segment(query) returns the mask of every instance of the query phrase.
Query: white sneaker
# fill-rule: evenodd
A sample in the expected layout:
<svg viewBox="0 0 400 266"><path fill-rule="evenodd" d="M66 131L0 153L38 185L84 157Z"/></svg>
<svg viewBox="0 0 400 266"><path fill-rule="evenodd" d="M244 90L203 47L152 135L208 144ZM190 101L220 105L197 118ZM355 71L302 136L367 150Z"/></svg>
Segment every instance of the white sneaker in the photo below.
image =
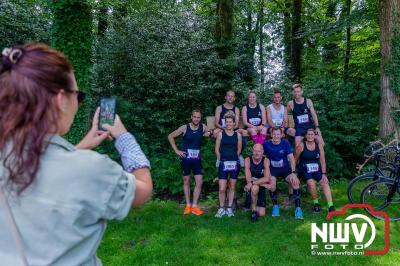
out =
<svg viewBox="0 0 400 266"><path fill-rule="evenodd" d="M227 208L226 213L227 216L229 217L233 217L234 216L234 212L233 212L232 208Z"/></svg>
<svg viewBox="0 0 400 266"><path fill-rule="evenodd" d="M244 163L244 159L242 155L239 155L239 158L240 166L243 168L245 164Z"/></svg>
<svg viewBox="0 0 400 266"><path fill-rule="evenodd" d="M224 208L219 208L216 214L215 215L216 218L220 218L224 216L225 214L226 216L226 212Z"/></svg>

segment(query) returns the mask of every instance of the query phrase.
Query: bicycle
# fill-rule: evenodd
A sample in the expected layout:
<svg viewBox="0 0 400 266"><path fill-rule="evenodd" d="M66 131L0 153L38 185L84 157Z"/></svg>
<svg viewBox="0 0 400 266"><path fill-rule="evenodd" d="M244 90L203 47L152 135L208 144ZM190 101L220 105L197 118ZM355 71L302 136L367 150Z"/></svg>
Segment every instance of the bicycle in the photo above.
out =
<svg viewBox="0 0 400 266"><path fill-rule="evenodd" d="M395 221L400 220L400 158L400 154L398 154L395 160L396 166L395 173L395 178L388 177L384 176L373 182L369 184L362 190L361 195L361 203L366 203L371 205L375 211L385 211L388 215L390 217L390 221ZM372 216L379 219L383 220L382 216L372 213L370 209L365 210Z"/></svg>
<svg viewBox="0 0 400 266"><path fill-rule="evenodd" d="M369 184L380 179L385 178L392 179L396 176L395 171L395 166L392 158L388 158L388 154L391 155L399 153L400 150L398 146L397 141L391 141L388 145L384 145L378 141L370 144L365 154L366 159L364 163L359 167L359 173L365 165L372 159L373 159L375 163L374 167L375 171L360 175L354 178L349 182L347 190L347 195L350 203L357 203L361 201L354 198L355 195L361 195L362 190ZM394 147L394 142L396 144Z"/></svg>

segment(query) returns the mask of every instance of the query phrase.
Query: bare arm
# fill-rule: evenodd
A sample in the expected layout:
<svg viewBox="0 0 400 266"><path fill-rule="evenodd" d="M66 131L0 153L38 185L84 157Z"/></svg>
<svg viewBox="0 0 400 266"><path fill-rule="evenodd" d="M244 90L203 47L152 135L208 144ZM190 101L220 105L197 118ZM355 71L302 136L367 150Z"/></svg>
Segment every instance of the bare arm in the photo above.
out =
<svg viewBox="0 0 400 266"><path fill-rule="evenodd" d="M311 114L312 117L314 122L315 126L319 126L317 115L312 102L310 99L307 99L307 106L309 107Z"/></svg>
<svg viewBox="0 0 400 266"><path fill-rule="evenodd" d="M248 124L247 111L247 107L245 106L243 106L242 111L243 124L247 127L249 128L253 127L253 125L249 123Z"/></svg>
<svg viewBox="0 0 400 266"><path fill-rule="evenodd" d="M289 101L286 108L287 112L287 114L291 113L293 109L292 104L293 106L293 100Z"/></svg>
<svg viewBox="0 0 400 266"><path fill-rule="evenodd" d="M284 111L284 116L283 125L286 129L287 128L289 123L288 122L288 112L286 107Z"/></svg>
<svg viewBox="0 0 400 266"><path fill-rule="evenodd" d="M235 129L239 128L240 120L239 122L240 116L240 111L238 107L235 107Z"/></svg>
<svg viewBox="0 0 400 266"><path fill-rule="evenodd" d="M219 123L221 110L221 106L218 106L215 110L215 118L214 125L215 123L215 128L218 128L223 129L223 128Z"/></svg>
<svg viewBox="0 0 400 266"><path fill-rule="evenodd" d="M324 146L322 144L318 144L320 152L320 157L321 169L322 173L326 173L326 163L324 150Z"/></svg>
<svg viewBox="0 0 400 266"><path fill-rule="evenodd" d="M245 178L247 183L251 183L252 179L252 177L250 169L250 157L249 157L245 159Z"/></svg>
<svg viewBox="0 0 400 266"><path fill-rule="evenodd" d="M242 137L240 133L237 133L238 140L237 149L237 155L240 156L242 148Z"/></svg>
<svg viewBox="0 0 400 266"><path fill-rule="evenodd" d="M270 163L269 159L265 158L264 161L264 176L261 178L253 182L253 184L257 184L256 185L260 184L269 183L270 181L271 176L270 171Z"/></svg>
<svg viewBox="0 0 400 266"><path fill-rule="evenodd" d="M168 140L171 146L175 152L178 156L182 157L182 156L184 152L179 150L175 142L175 138L185 133L186 129L186 127L187 126L183 125L168 135Z"/></svg>
<svg viewBox="0 0 400 266"><path fill-rule="evenodd" d="M292 173L293 172L296 170L296 165L295 160L292 152L291 154L290 154L287 156L290 163Z"/></svg>
<svg viewBox="0 0 400 266"><path fill-rule="evenodd" d="M260 104L260 106L262 117L262 125L267 125L267 121L266 108L265 109L264 105Z"/></svg>
<svg viewBox="0 0 400 266"><path fill-rule="evenodd" d="M220 160L221 157L220 152L220 147L222 135L222 132L220 132L217 137L216 139L215 148L215 152L217 160Z"/></svg>
<svg viewBox="0 0 400 266"><path fill-rule="evenodd" d="M274 124L272 120L272 117L270 107L268 107L266 108L267 112L267 117L268 125L272 127L274 126Z"/></svg>
<svg viewBox="0 0 400 266"><path fill-rule="evenodd" d="M301 152L304 150L304 145L305 145L304 143L300 143L300 144L296 146L294 154L295 164L297 164L298 163Z"/></svg>
<svg viewBox="0 0 400 266"><path fill-rule="evenodd" d="M135 176L136 180L135 184L136 186L135 197L132 203L132 207L137 207L144 204L144 203L150 199L152 195L153 185L151 176L150 171L148 168L141 168L133 170L132 174Z"/></svg>

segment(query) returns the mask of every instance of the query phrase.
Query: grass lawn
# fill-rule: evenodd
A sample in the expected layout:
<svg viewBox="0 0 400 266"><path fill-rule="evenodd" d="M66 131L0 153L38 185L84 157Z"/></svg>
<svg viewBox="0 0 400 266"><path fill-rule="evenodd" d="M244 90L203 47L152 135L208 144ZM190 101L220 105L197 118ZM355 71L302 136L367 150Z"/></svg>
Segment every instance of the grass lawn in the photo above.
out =
<svg viewBox="0 0 400 266"><path fill-rule="evenodd" d="M177 202L155 200L138 209L132 210L127 218L121 222L113 222L109 223L98 254L104 265L275 265L392 265L400 265L400 223L391 222L390 227L390 238L391 246L388 254L381 256L315 256L311 255L310 227L312 222L322 223L325 219L326 210L325 201L320 201L323 205L323 215L314 215L311 210L311 200L308 196L303 198L303 208L305 219L301 221L293 218L294 209L281 210L281 217L270 217L271 205L267 206L267 217L259 220L255 225L249 221L250 213L239 210L235 213L235 217L218 219L213 216L217 207L208 200L202 206L208 211L202 216L183 216L182 207ZM346 196L346 182L341 182L332 185L333 194L338 208L347 203ZM373 219L378 231L382 232L383 222Z"/></svg>

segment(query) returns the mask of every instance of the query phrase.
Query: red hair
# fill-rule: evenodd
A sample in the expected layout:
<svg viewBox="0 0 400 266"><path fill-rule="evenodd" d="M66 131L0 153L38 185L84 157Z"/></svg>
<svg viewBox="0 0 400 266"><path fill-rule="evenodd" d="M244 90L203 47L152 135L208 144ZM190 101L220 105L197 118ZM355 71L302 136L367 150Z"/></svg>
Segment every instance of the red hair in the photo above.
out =
<svg viewBox="0 0 400 266"><path fill-rule="evenodd" d="M46 148L46 134L57 131L58 110L54 103L54 97L62 88L67 92L72 92L73 81L71 77L72 67L65 55L43 44L28 44L21 46L16 46L3 52L0 69L0 108L1 112L0 121L0 159L7 173L7 181L11 183L20 193L33 182L39 169L40 157Z"/></svg>

